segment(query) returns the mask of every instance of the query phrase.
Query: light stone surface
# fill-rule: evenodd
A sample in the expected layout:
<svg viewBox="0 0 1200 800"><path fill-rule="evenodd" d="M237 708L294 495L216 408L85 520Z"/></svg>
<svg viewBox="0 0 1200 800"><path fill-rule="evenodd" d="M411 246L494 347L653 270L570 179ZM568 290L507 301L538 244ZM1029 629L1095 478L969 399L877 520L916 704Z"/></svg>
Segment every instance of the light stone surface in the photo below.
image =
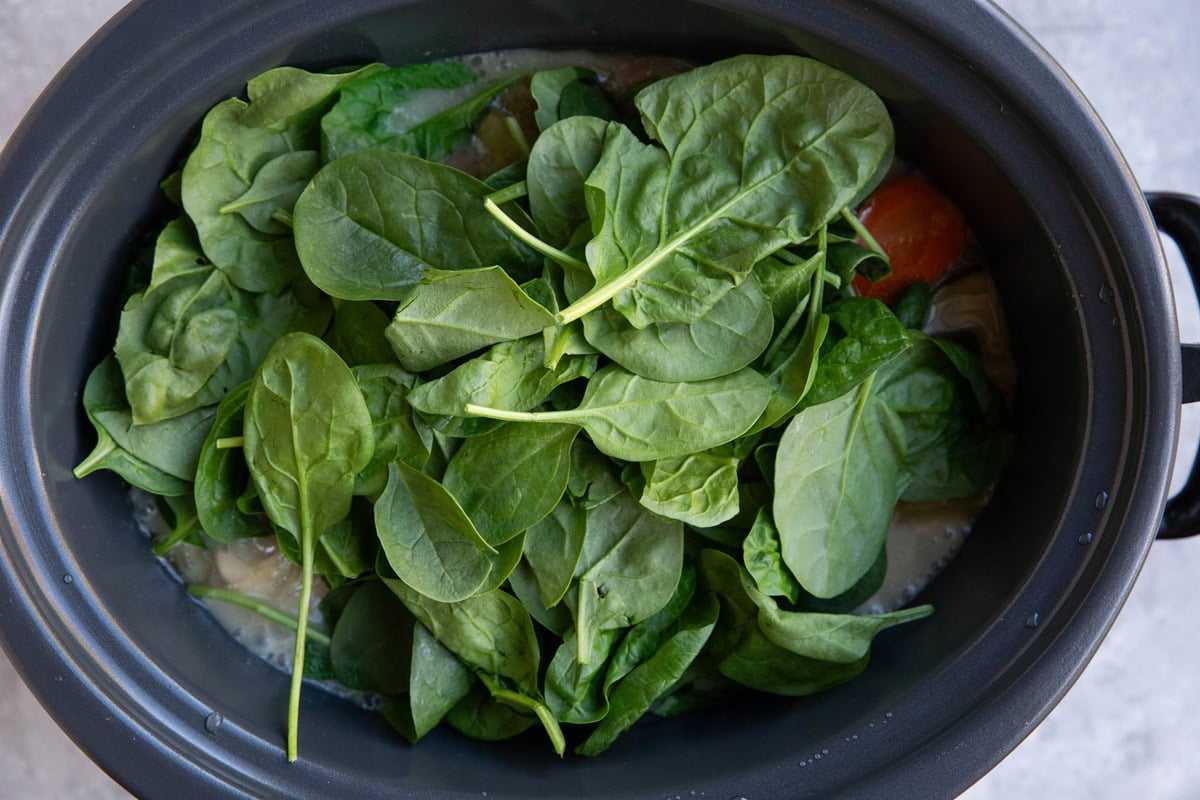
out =
<svg viewBox="0 0 1200 800"><path fill-rule="evenodd" d="M1195 590L1200 577L1200 540L1156 544L1128 604L1091 665L1055 711L1006 760L962 796L967 800L993 800L1055 798L1190 800L1200 796L1200 761L1194 753L1200 734L1200 606ZM1200 4L1194 0L1001 0L1000 5L1033 34L1075 80L1103 117L1144 188L1200 192ZM16 800L115 799L129 796L93 765L49 719L0 653L0 798ZM6 141L25 110L68 57L123 4L115 0L0 0L0 143ZM1189 297L1179 304L1184 341L1200 341L1200 319L1176 252L1168 247L1176 284ZM1185 449L1194 449L1200 420L1185 408ZM1186 452L1176 475L1191 462Z"/></svg>

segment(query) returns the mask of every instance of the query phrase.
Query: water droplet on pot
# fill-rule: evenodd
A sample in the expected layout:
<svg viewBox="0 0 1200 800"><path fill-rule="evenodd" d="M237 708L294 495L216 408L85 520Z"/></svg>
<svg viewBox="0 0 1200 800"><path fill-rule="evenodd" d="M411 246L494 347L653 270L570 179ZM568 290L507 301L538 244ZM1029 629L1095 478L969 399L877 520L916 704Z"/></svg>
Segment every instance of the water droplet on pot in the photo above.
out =
<svg viewBox="0 0 1200 800"><path fill-rule="evenodd" d="M1100 300L1105 303L1111 303L1113 300L1115 295L1112 287L1107 284L1100 286L1098 294Z"/></svg>
<svg viewBox="0 0 1200 800"><path fill-rule="evenodd" d="M1039 623L1040 618L1038 613L1036 611L1026 619L1025 624L1026 627L1032 629L1037 627Z"/></svg>
<svg viewBox="0 0 1200 800"><path fill-rule="evenodd" d="M1091 543L1094 537L1092 532L1085 532L1079 536L1077 540L1080 545L1087 545Z"/></svg>
<svg viewBox="0 0 1200 800"><path fill-rule="evenodd" d="M69 585L73 583L73 576L69 574L65 574L62 579L64 583Z"/></svg>
<svg viewBox="0 0 1200 800"><path fill-rule="evenodd" d="M892 712L886 712L885 717L887 718L891 718L894 716Z"/></svg>
<svg viewBox="0 0 1200 800"><path fill-rule="evenodd" d="M211 734L217 733L223 723L223 716L218 712L214 711L207 716L204 721L204 726L206 731Z"/></svg>
<svg viewBox="0 0 1200 800"><path fill-rule="evenodd" d="M1095 496L1094 505L1097 510L1104 509L1106 506L1110 495L1105 491L1101 491Z"/></svg>

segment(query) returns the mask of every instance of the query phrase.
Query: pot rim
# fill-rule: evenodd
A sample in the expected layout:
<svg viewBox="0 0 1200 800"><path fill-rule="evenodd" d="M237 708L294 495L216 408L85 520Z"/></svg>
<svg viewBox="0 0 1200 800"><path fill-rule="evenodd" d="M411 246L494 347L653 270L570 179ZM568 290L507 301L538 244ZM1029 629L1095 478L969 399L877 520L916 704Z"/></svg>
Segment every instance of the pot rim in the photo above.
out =
<svg viewBox="0 0 1200 800"><path fill-rule="evenodd" d="M11 453L0 467L0 492L5 512L0 528L0 644L43 704L83 749L119 780L143 795L168 794L185 784L199 796L242 796L247 790L235 775L241 769L263 769L263 752L276 750L276 742L250 741L256 749L239 762L195 724L211 711L186 691L161 692L168 680L98 607L83 571L65 554L37 553L16 532L54 525L53 505L37 457ZM1127 258L1133 300L1126 312L1140 323L1125 335L1121 357L1145 373L1141 393L1124 401L1143 412L1142 429L1127 431L1119 472L1126 476L1169 474L1178 424L1180 372L1178 340L1165 263L1148 211L1127 165L1087 101L1045 52L1000 10L986 4L929 4L920 0L872 0L865 11L899 21L916 42L938 42L984 77L998 97L1026 99L1010 112L1035 119L1058 153L1070 153L1077 186L1103 207L1104 232ZM1103 561L1080 573L1067 596L1047 597L1031 589L1014 598L988 635L1014 657L987 685L973 688L970 710L957 714L939 734L901 749L897 759L845 790L858 796L919 796L936 777L937 784L958 793L999 761L1050 711L1086 666L1128 595L1152 543L1166 495L1166 480L1133 480L1117 504L1115 487L1087 487L1076 477L1078 492L1111 491L1123 535L1106 538ZM22 241L56 220L39 205L58 186L56 165L74 168L87 148L86 120L102 115L115 103L142 100L148 90L124 82L160 70L171 62L173 43L187 32L229 30L232 37L251 41L253 30L295 16L295 4L280 0L257 3L253 18L234 21L235 10L216 0L174 6L140 0L121 10L63 69L14 134L0 161L0 252L19 263L26 250ZM0 356L7 390L0 399L0 422L6 442L27 441L36 407L28 383L35 343L11 335L33 329L41 312L35 300L44 281L12 268L3 277L0 324L7 342L23 342ZM331 9L305 23L305 30L393 5L376 0L348 9ZM731 0L720 5L769 17L788 14L770 2ZM1078 557L1074 540L1054 542L1045 559ZM934 700L927 692L897 705L897 716L914 716L920 704ZM132 739L145 749L136 765L127 758ZM110 654L123 652L132 662L114 670ZM729 784L744 794L750 784L739 779ZM146 31L155 31L156 46L146 47ZM43 130L65 130L63 136L45 137ZM1036 612L1041 622L1026 628Z"/></svg>

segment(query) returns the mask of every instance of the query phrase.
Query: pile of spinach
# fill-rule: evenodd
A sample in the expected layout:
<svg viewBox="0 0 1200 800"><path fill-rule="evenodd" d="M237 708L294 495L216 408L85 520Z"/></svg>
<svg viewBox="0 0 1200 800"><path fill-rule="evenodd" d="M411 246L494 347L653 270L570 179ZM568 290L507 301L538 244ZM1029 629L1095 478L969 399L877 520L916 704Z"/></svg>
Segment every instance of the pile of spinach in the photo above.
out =
<svg viewBox="0 0 1200 800"><path fill-rule="evenodd" d="M458 62L314 74L286 67L250 80L247 101L232 98L211 109L183 169L163 184L183 212L159 235L146 284L125 302L114 351L88 378L82 401L100 441L75 474L106 468L160 498L175 531L155 548L268 536L303 569L302 599L294 617L214 586L191 591L252 607L297 630L287 750L296 759L301 678L328 679L382 697L385 718L413 743L442 722L476 739L506 739L539 724L561 755L568 725L586 726L577 753L597 755L648 710L671 715L745 687L792 696L814 692L859 674L878 631L931 613L926 606L870 617L850 613L879 587L886 569L885 536L895 503L973 496L995 480L1008 452L1005 406L968 347L920 333L926 297L913 291L892 309L847 290L856 272L875 280L889 271L885 255L860 245L853 209L889 168L894 135L884 106L872 92L838 71L799 56L740 56L654 82L635 95L636 118L625 120L593 71L569 66L485 84ZM441 162L510 86L532 92L539 132L525 159L492 176L471 176ZM325 583L321 631L307 624L316 575Z"/></svg>

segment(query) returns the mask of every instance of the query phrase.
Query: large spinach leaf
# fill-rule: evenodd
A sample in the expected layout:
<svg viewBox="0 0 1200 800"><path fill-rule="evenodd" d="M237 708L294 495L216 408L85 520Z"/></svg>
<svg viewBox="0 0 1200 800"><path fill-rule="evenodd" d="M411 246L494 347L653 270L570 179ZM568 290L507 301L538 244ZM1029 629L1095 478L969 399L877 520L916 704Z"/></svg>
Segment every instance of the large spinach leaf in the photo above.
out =
<svg viewBox="0 0 1200 800"><path fill-rule="evenodd" d="M501 265L521 280L534 277L541 268L541 260L486 211L482 200L493 191L485 184L453 168L415 157L372 149L335 160L318 173L296 203L294 220L296 247L307 274L317 286L333 296L346 299L402 300L430 269L462 269Z"/></svg>
<svg viewBox="0 0 1200 800"><path fill-rule="evenodd" d="M905 454L903 429L894 412L872 394L870 378L857 389L834 400L805 409L793 418L782 435L776 458L772 514L778 530L784 562L806 590L817 597L830 598L848 590L872 566L886 536L888 525L901 488L900 474Z"/></svg>
<svg viewBox="0 0 1200 800"><path fill-rule="evenodd" d="M770 393L769 383L760 375L749 368L721 377L692 383L668 383L644 379L613 365L597 372L589 382L580 406L569 411L513 412L467 404L467 414L503 420L538 422L566 422L581 426L587 431L596 447L609 456L632 461L644 461L681 456L731 441L746 431L762 412Z"/></svg>
<svg viewBox="0 0 1200 800"><path fill-rule="evenodd" d="M859 195L891 155L892 128L884 104L870 90L841 73L815 61L792 56L741 56L658 81L637 94L636 102L647 132L663 146L643 145L632 134L607 137L600 161L586 181L595 237L588 247L588 262L596 278L596 287L560 315L564 322L578 317L609 301L638 328L656 322L691 322L703 314L727 291L741 282L756 262L786 245L805 240Z"/></svg>
<svg viewBox="0 0 1200 800"><path fill-rule="evenodd" d="M387 486L375 506L376 525L380 541L388 562L399 579L416 591L439 602L448 603L466 599L480 592L495 568L508 562L511 556L507 548L496 549L483 538L455 498L436 480L401 463L390 464Z"/></svg>
<svg viewBox="0 0 1200 800"><path fill-rule="evenodd" d="M301 332L286 335L273 346L251 383L245 406L244 445L247 463L264 507L272 522L295 538L301 554L302 580L288 720L288 758L294 761L298 755L298 713L302 672L294 667L304 663L305 632L312 589L313 566L319 537L349 513L355 476L368 464L375 444L370 415L353 375L332 349L315 337Z"/></svg>

